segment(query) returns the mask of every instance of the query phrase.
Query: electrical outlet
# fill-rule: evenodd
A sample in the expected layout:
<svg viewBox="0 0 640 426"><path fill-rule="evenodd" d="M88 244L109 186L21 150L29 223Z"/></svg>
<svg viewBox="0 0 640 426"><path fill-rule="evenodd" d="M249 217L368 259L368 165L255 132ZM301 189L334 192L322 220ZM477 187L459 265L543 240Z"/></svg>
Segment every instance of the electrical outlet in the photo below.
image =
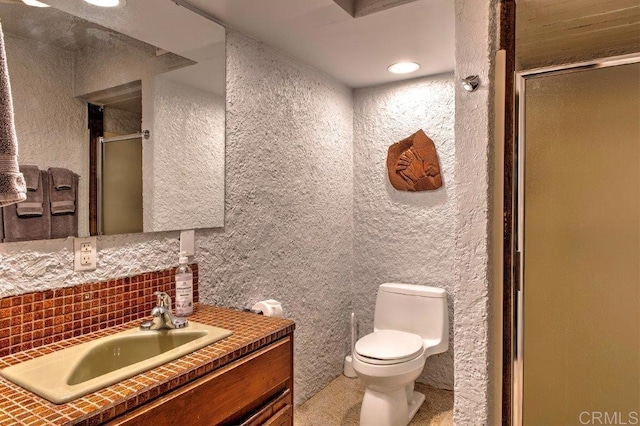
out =
<svg viewBox="0 0 640 426"><path fill-rule="evenodd" d="M74 238L74 271L90 271L96 269L97 247L97 242L96 237L90 237L86 238Z"/></svg>

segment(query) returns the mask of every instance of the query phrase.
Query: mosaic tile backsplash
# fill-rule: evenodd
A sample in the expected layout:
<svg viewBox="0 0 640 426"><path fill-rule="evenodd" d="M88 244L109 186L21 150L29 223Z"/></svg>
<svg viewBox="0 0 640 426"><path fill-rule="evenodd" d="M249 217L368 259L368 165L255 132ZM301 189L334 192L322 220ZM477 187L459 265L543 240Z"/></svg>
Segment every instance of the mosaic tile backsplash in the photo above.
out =
<svg viewBox="0 0 640 426"><path fill-rule="evenodd" d="M71 287L24 294L0 299L0 357L70 338L133 321L148 316L155 303L154 291L165 291L175 300L175 268L163 270L100 282L82 284ZM194 302L198 302L198 264L192 264L194 279Z"/></svg>

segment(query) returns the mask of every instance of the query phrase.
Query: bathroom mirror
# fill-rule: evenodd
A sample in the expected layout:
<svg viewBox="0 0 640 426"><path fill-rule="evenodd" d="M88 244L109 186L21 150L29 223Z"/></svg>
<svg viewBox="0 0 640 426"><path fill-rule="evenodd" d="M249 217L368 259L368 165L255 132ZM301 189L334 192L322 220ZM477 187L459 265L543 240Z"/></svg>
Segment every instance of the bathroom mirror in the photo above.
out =
<svg viewBox="0 0 640 426"><path fill-rule="evenodd" d="M109 28L123 29L123 16L134 18L144 12L136 8L157 6L131 2L111 15L82 2L73 2L73 14L51 7L30 7L18 1L4 0L0 2L0 19L3 29L12 91L20 165L34 165L45 171L51 167L66 168L79 176L76 194L77 235L82 236L221 227L224 223L225 62L225 28L176 5L174 16L182 25L206 34L206 45L190 46L179 26L164 28L161 43L150 43L143 26L126 25L129 35Z"/></svg>

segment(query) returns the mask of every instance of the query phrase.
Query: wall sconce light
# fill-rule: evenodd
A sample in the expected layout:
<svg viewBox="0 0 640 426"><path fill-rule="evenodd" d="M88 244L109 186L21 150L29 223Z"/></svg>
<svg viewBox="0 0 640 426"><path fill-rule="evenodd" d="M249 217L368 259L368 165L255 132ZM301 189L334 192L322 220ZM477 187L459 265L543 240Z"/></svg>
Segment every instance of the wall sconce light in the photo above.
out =
<svg viewBox="0 0 640 426"><path fill-rule="evenodd" d="M474 91L479 87L480 83L480 81L479 76L475 75L471 76L468 76L462 80L462 85L465 90L469 92L473 92Z"/></svg>

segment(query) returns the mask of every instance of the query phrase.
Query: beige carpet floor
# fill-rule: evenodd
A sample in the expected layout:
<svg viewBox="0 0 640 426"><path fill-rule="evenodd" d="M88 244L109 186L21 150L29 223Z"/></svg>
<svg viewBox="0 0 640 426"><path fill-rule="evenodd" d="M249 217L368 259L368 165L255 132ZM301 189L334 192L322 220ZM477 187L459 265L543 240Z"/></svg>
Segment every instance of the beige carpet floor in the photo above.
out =
<svg viewBox="0 0 640 426"><path fill-rule="evenodd" d="M364 393L364 387L359 379L350 379L340 375L318 393L295 409L294 426L353 426L358 425L361 404ZM453 425L453 392L434 388L425 384L416 383L416 391L426 394L426 400L410 424L423 426L432 425Z"/></svg>

